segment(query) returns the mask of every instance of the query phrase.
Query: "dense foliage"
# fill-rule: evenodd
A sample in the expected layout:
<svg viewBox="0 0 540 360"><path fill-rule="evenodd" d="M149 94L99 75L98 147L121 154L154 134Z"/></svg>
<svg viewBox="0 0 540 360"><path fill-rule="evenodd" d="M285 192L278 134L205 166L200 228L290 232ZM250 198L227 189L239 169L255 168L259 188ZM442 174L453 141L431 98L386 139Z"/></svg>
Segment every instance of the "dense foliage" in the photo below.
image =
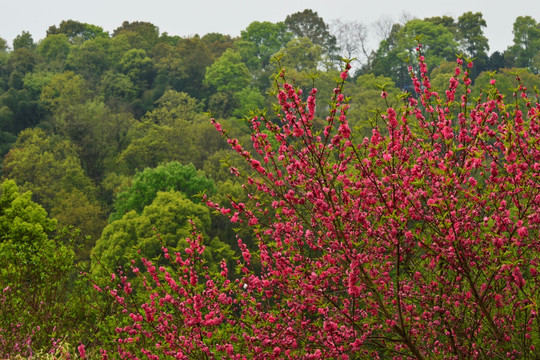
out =
<svg viewBox="0 0 540 360"><path fill-rule="evenodd" d="M110 35L94 25L68 20L50 27L45 38L36 43L26 31L13 40L11 49L0 37L0 141L2 185L0 200L0 356L72 356L109 357L244 358L455 358L537 358L540 341L539 308L539 149L540 23L528 15L515 19L513 44L503 53L490 53L482 13L467 12L456 19L442 16L377 26L381 41L377 49L366 49L369 30L362 24L337 20L329 25L312 10L289 15L282 23L252 22L237 38L215 33L184 38L163 33L151 22L125 22ZM340 55L355 58L341 69Z"/></svg>

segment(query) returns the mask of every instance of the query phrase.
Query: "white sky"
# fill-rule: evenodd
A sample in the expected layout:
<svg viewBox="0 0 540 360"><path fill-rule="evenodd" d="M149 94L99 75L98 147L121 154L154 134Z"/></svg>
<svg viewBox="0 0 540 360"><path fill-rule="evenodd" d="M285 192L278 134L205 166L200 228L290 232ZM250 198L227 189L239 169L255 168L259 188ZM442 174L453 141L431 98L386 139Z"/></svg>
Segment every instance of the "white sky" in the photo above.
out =
<svg viewBox="0 0 540 360"><path fill-rule="evenodd" d="M529 15L540 22L540 0L503 1L499 0L471 0L465 1L453 0L377 0L373 1L357 0L203 0L196 1L175 0L0 0L0 37L5 38L10 46L14 38L24 30L31 33L35 41L44 38L49 25L57 25L63 20L71 19L100 26L111 33L125 21L148 21L159 27L161 32L166 32L170 35L186 36L216 32L236 36L253 21L283 21L287 15L309 8L317 12L327 23L336 18L344 20L357 20L368 26L383 16L389 16L397 21L404 12L418 18L447 15L456 18L466 11L481 12L488 25L484 31L490 42L490 52L505 50L512 42L512 24L517 16ZM373 31L369 38L377 37Z"/></svg>

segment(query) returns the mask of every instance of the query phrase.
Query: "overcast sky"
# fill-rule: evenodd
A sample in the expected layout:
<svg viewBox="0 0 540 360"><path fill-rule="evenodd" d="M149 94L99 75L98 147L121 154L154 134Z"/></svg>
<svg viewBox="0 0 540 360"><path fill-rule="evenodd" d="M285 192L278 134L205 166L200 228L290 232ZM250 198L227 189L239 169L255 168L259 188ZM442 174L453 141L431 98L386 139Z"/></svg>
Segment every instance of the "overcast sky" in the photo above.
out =
<svg viewBox="0 0 540 360"><path fill-rule="evenodd" d="M14 38L24 30L31 33L35 41L44 38L49 25L57 25L63 20L71 19L100 26L111 33L125 21L148 21L159 27L161 32L166 32L170 35L189 36L196 34L203 35L207 33L214 32L236 36L253 21L267 21L274 22L283 21L287 15L309 8L315 11L328 23L337 18L344 20L355 20L369 26L384 15L398 21L404 12L418 18L433 16L449 15L455 18L467 11L481 11L487 23L485 33L490 42L490 52L506 49L512 42L512 24L517 16L529 15L540 22L540 0L525 0L513 1L491 0L446 1L436 0L378 0L374 1L350 0L202 0L195 1L176 0L0 0L0 37L4 38L11 45ZM371 33L371 38L376 38L375 33Z"/></svg>

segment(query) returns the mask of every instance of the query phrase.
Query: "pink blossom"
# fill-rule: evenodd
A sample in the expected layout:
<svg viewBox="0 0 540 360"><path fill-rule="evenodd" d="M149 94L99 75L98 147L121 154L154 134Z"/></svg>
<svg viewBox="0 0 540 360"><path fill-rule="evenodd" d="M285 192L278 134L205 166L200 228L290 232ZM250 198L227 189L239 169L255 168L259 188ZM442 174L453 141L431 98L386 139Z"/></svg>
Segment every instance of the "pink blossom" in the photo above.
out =
<svg viewBox="0 0 540 360"><path fill-rule="evenodd" d="M77 348L80 356L82 359L86 359L86 353L85 346L81 343Z"/></svg>

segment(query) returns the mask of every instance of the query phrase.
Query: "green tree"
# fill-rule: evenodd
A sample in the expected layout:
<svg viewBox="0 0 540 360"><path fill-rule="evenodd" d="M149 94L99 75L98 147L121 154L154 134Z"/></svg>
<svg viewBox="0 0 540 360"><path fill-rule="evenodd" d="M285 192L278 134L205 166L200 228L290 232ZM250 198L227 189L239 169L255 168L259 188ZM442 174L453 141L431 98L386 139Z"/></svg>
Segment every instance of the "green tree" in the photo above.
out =
<svg viewBox="0 0 540 360"><path fill-rule="evenodd" d="M209 33L204 35L201 39L207 46L211 53L213 59L217 59L229 48L233 47L234 40L232 39L230 35L226 35L218 33Z"/></svg>
<svg viewBox="0 0 540 360"><path fill-rule="evenodd" d="M426 58L430 58L430 65L435 66L444 60L452 61L455 57L457 47L457 43L454 39L452 32L442 25L436 25L431 22L422 20L411 20L406 23L400 31L398 47L403 51L406 51L408 56L412 59L415 49L420 41L424 49Z"/></svg>
<svg viewBox="0 0 540 360"><path fill-rule="evenodd" d="M455 72L456 62L442 62L438 67L432 70L431 75L430 81L433 88L440 94L444 94L449 86L449 79L454 76ZM459 87L456 91L456 97L462 95L461 90Z"/></svg>
<svg viewBox="0 0 540 360"><path fill-rule="evenodd" d="M0 357L32 356L32 349L36 351L49 349L52 339L69 335L77 326L78 321L73 316L75 297L67 296L69 283L72 273L73 253L70 249L54 240L50 235L56 228L56 221L48 217L46 211L39 205L32 201L30 192L20 193L15 181L9 180L2 183L0 189L0 257L2 264L0 268L0 300L2 311L0 311ZM80 308L85 304L78 304Z"/></svg>
<svg viewBox="0 0 540 360"><path fill-rule="evenodd" d="M500 51L495 51L489 56L488 63L486 70L492 71L494 70L498 70L505 67L505 58L504 53L498 52Z"/></svg>
<svg viewBox="0 0 540 360"><path fill-rule="evenodd" d="M187 247L186 237L191 236L192 228L191 221L205 235L211 224L209 208L204 205L196 204L179 192L168 191L158 193L150 205L146 206L140 214L135 211L131 211L123 215L121 219L111 222L104 230L93 251L100 263L94 262L92 266L92 274L105 276L110 272L121 266L129 268L132 260L139 259L138 249L149 258L157 258L161 252L161 242L155 235L153 228L158 231L161 239L171 252L180 251ZM205 256L209 261L210 268L217 269L222 258L231 258L233 253L229 246L218 239L215 238L207 244L209 252Z"/></svg>
<svg viewBox="0 0 540 360"><path fill-rule="evenodd" d="M409 83L409 76L406 62L407 54L398 47L400 30L404 27L400 24L393 24L387 37L381 41L378 48L374 54L371 71L376 75L380 75L392 78L393 81L403 90Z"/></svg>
<svg viewBox="0 0 540 360"><path fill-rule="evenodd" d="M35 44L31 34L27 31L23 31L21 34L17 35L17 36L13 41L13 50L24 48L28 50L33 50L36 48L36 44Z"/></svg>
<svg viewBox="0 0 540 360"><path fill-rule="evenodd" d="M124 21L121 26L114 30L113 37L116 37L120 35L126 36L132 48L137 49L141 49L147 51L151 50L159 41L159 28L151 23L147 22L135 21L134 22Z"/></svg>
<svg viewBox="0 0 540 360"><path fill-rule="evenodd" d="M127 102L133 101L137 96L138 92L138 88L127 75L111 70L107 70L102 77L99 86L99 90L104 97L105 102L112 102L120 100Z"/></svg>
<svg viewBox="0 0 540 360"><path fill-rule="evenodd" d="M53 206L50 212L51 217L57 220L60 227L69 228L73 228L77 236L73 236L72 243L76 257L77 263L87 263L90 259L91 250L94 246L95 242L101 235L103 229L107 224L106 213L103 207L97 202L91 200L88 196L78 189L74 189L69 192L62 190L57 195L57 201Z"/></svg>
<svg viewBox="0 0 540 360"><path fill-rule="evenodd" d="M61 34L52 34L43 39L39 42L36 50L38 54L42 56L46 61L47 67L54 70L58 71L62 71L64 68L65 62L71 50L71 45L68 37L64 34L60 33Z"/></svg>
<svg viewBox="0 0 540 360"><path fill-rule="evenodd" d="M80 45L73 48L68 57L67 62L67 66L78 74L82 75L87 79L97 81L105 71L109 69L111 65L109 57L107 53L110 42L110 38L99 37L98 38L87 40Z"/></svg>
<svg viewBox="0 0 540 360"><path fill-rule="evenodd" d="M358 131L358 137L357 141L362 141L365 136L370 136L373 128L381 125L381 119L380 115L387 106L387 101L396 102L395 96L401 93L391 78L385 77L380 75L376 76L372 74L359 75L355 82L356 87L351 86L350 91L351 96L350 101L350 110L348 114L349 125ZM383 90L388 94L385 100L381 96Z"/></svg>
<svg viewBox="0 0 540 360"><path fill-rule="evenodd" d="M131 128L128 135L132 140L119 157L119 163L122 171L128 173L132 174L137 171L141 171L147 167L155 167L163 163L173 161L188 162L195 154L191 152L192 140L188 131L190 124L188 121L181 119L174 120L174 125L164 125L156 124L143 118L143 120Z"/></svg>
<svg viewBox="0 0 540 360"><path fill-rule="evenodd" d="M287 16L284 23L289 31L297 37L307 37L312 43L321 47L327 53L325 54L332 56L337 51L336 42L336 38L329 32L329 27L317 13L310 9L305 9L304 11L295 13Z"/></svg>
<svg viewBox="0 0 540 360"><path fill-rule="evenodd" d="M109 34L102 29L101 27L73 20L65 20L60 23L58 28L54 25L49 27L47 31L47 35L54 35L63 34L67 36L70 42L80 44L88 40L99 38L109 37Z"/></svg>
<svg viewBox="0 0 540 360"><path fill-rule="evenodd" d="M429 17L423 20L431 22L435 25L441 25L443 26L452 32L457 38L458 29L458 25L455 21L453 17L445 15L441 16L439 16Z"/></svg>
<svg viewBox="0 0 540 360"><path fill-rule="evenodd" d="M241 55L237 52L229 48L226 52L207 69L204 82L206 85L214 87L218 92L237 92L248 86L251 82L251 75L246 65L242 62Z"/></svg>
<svg viewBox="0 0 540 360"><path fill-rule="evenodd" d="M279 51L276 55L276 57L279 61L282 68L289 69L293 69L299 72L316 72L319 65L323 60L323 50L320 46L313 43L306 37L301 37L299 38L295 38L288 42L286 46ZM279 72L282 69L278 69Z"/></svg>
<svg viewBox="0 0 540 360"><path fill-rule="evenodd" d="M241 39L253 43L255 50L253 56L258 60L256 64L256 68L263 68L270 64L270 58L289 42L292 38L292 33L286 31L287 26L283 22L273 23L267 21L263 22L253 21L246 29L241 32Z"/></svg>
<svg viewBox="0 0 540 360"><path fill-rule="evenodd" d="M167 46L163 55L158 59L156 59L156 68L158 73L156 82L165 87L172 87L174 90L188 93L189 95L202 100L206 95L205 88L202 83L205 77L206 70L214 61L216 55L211 52L206 42L197 36L194 37L180 39L175 47Z"/></svg>
<svg viewBox="0 0 540 360"><path fill-rule="evenodd" d="M77 104L84 103L89 95L85 80L71 71L60 73L58 73L53 76L47 84L43 87L40 98L46 107L54 114L59 114L66 110L72 105Z"/></svg>
<svg viewBox="0 0 540 360"><path fill-rule="evenodd" d="M52 79L55 73L46 71L41 71L36 71L30 72L25 75L23 82L23 89L27 90L32 98L39 99L44 86L46 86Z"/></svg>
<svg viewBox="0 0 540 360"><path fill-rule="evenodd" d="M27 89L18 90L11 88L0 96L0 109L4 109L0 111L0 128L15 134L24 129L36 125L46 118L46 111L38 100L32 97L32 95Z"/></svg>
<svg viewBox="0 0 540 360"><path fill-rule="evenodd" d="M7 62L7 68L10 74L9 79L8 85L12 88L20 90L23 86L23 79L26 73L32 71L38 62L38 57L34 52L29 50L25 48L20 48L13 51L10 55Z"/></svg>
<svg viewBox="0 0 540 360"><path fill-rule="evenodd" d="M6 40L0 37L0 53L5 53L8 49L8 44Z"/></svg>
<svg viewBox="0 0 540 360"><path fill-rule="evenodd" d="M182 193L189 199L197 203L201 200L195 196L204 193L213 194L216 190L213 181L208 179L204 173L198 170L191 164L187 165L183 165L178 162L171 162L152 169L148 168L134 176L130 187L118 194L113 205L114 211L110 217L111 221L118 220L129 211L134 210L140 214L145 207L151 204L159 191L178 191Z"/></svg>
<svg viewBox="0 0 540 360"><path fill-rule="evenodd" d="M200 113L200 104L188 95L171 90L164 93L161 99L156 102L157 106L153 111L149 112L143 117L142 121L131 128L128 135L132 140L122 153L119 160L125 172L132 174L137 170L142 170L147 167L154 168L161 164L172 161L178 161L185 164L193 163L197 168L201 168L206 157L214 151L225 146L226 142L216 134L215 130L204 115Z"/></svg>
<svg viewBox="0 0 540 360"><path fill-rule="evenodd" d="M103 211L89 211L89 213L99 213L100 218L94 219L93 228L87 227L74 218L68 220L65 215L74 214L73 209L66 209L64 205L59 205L66 201L66 197L76 194L79 200L70 204L77 206L87 203L96 209L100 206L96 199L96 187L83 171L76 149L71 142L58 136L48 136L43 129L35 128L25 130L21 132L14 146L5 157L3 165L4 179L12 179L25 191L31 190L32 194L32 200L40 204L54 216L62 212L62 218L67 220L60 225L80 227L87 235L99 233L104 215ZM90 219L81 219L88 222Z"/></svg>
<svg viewBox="0 0 540 360"><path fill-rule="evenodd" d="M265 98L257 88L251 87L247 87L234 94L235 95L238 106L233 110L232 115L241 119L247 115L251 114L264 107L265 102Z"/></svg>
<svg viewBox="0 0 540 360"><path fill-rule="evenodd" d="M488 56L489 46L487 37L484 35L483 30L487 25L486 21L483 18L482 13L478 12L474 13L470 11L464 13L458 18L457 27L457 38L464 53L470 59L474 58L475 65L471 74L474 80L478 74L486 69L488 64Z"/></svg>
<svg viewBox="0 0 540 360"><path fill-rule="evenodd" d="M142 49L131 49L125 53L120 61L120 65L123 73L129 77L133 83L137 85L141 91L149 87L152 83L155 73L153 60L147 56L146 51Z"/></svg>
<svg viewBox="0 0 540 360"><path fill-rule="evenodd" d="M457 52L458 45L454 38L453 33L447 28L441 24L437 25L431 21L414 19L409 21L403 26L398 24L394 25L388 38L382 41L375 55L373 66L373 72L377 75L383 75L392 78L397 85L403 89L407 87L410 82L407 61L414 58L416 49L420 42L424 49L425 56L429 61L428 66L431 70L444 61L453 61Z"/></svg>
<svg viewBox="0 0 540 360"><path fill-rule="evenodd" d="M109 63L115 67L112 69L120 72L121 70L120 61L121 63L122 58L126 52L132 49L131 45L130 45L128 37L124 35L120 35L113 37L109 40L109 44L107 48L107 55L109 59Z"/></svg>
<svg viewBox="0 0 540 360"><path fill-rule="evenodd" d="M96 182L100 182L106 170L115 167L116 158L120 152L124 150L128 143L128 131L136 121L129 112L113 112L103 101L93 100L84 103L74 104L60 112L55 113L51 123L58 134L65 136L75 145L85 173Z"/></svg>
<svg viewBox="0 0 540 360"><path fill-rule="evenodd" d="M513 45L509 47L505 53L505 58L507 58L505 64L508 67L531 68L533 59L540 51L540 24L536 22L536 20L530 16L518 16L513 25L513 33L514 37L513 41Z"/></svg>
<svg viewBox="0 0 540 360"><path fill-rule="evenodd" d="M516 90L522 83L527 89L526 93L528 93L529 97L534 97L535 89L540 89L540 75L534 73L528 69L510 68L503 68L496 73L484 72L478 77L472 92L475 96L479 96L481 91L485 93L490 87L490 82L492 78L496 80L496 86L505 99L505 103L509 104L515 101L514 96L520 96L520 92Z"/></svg>

